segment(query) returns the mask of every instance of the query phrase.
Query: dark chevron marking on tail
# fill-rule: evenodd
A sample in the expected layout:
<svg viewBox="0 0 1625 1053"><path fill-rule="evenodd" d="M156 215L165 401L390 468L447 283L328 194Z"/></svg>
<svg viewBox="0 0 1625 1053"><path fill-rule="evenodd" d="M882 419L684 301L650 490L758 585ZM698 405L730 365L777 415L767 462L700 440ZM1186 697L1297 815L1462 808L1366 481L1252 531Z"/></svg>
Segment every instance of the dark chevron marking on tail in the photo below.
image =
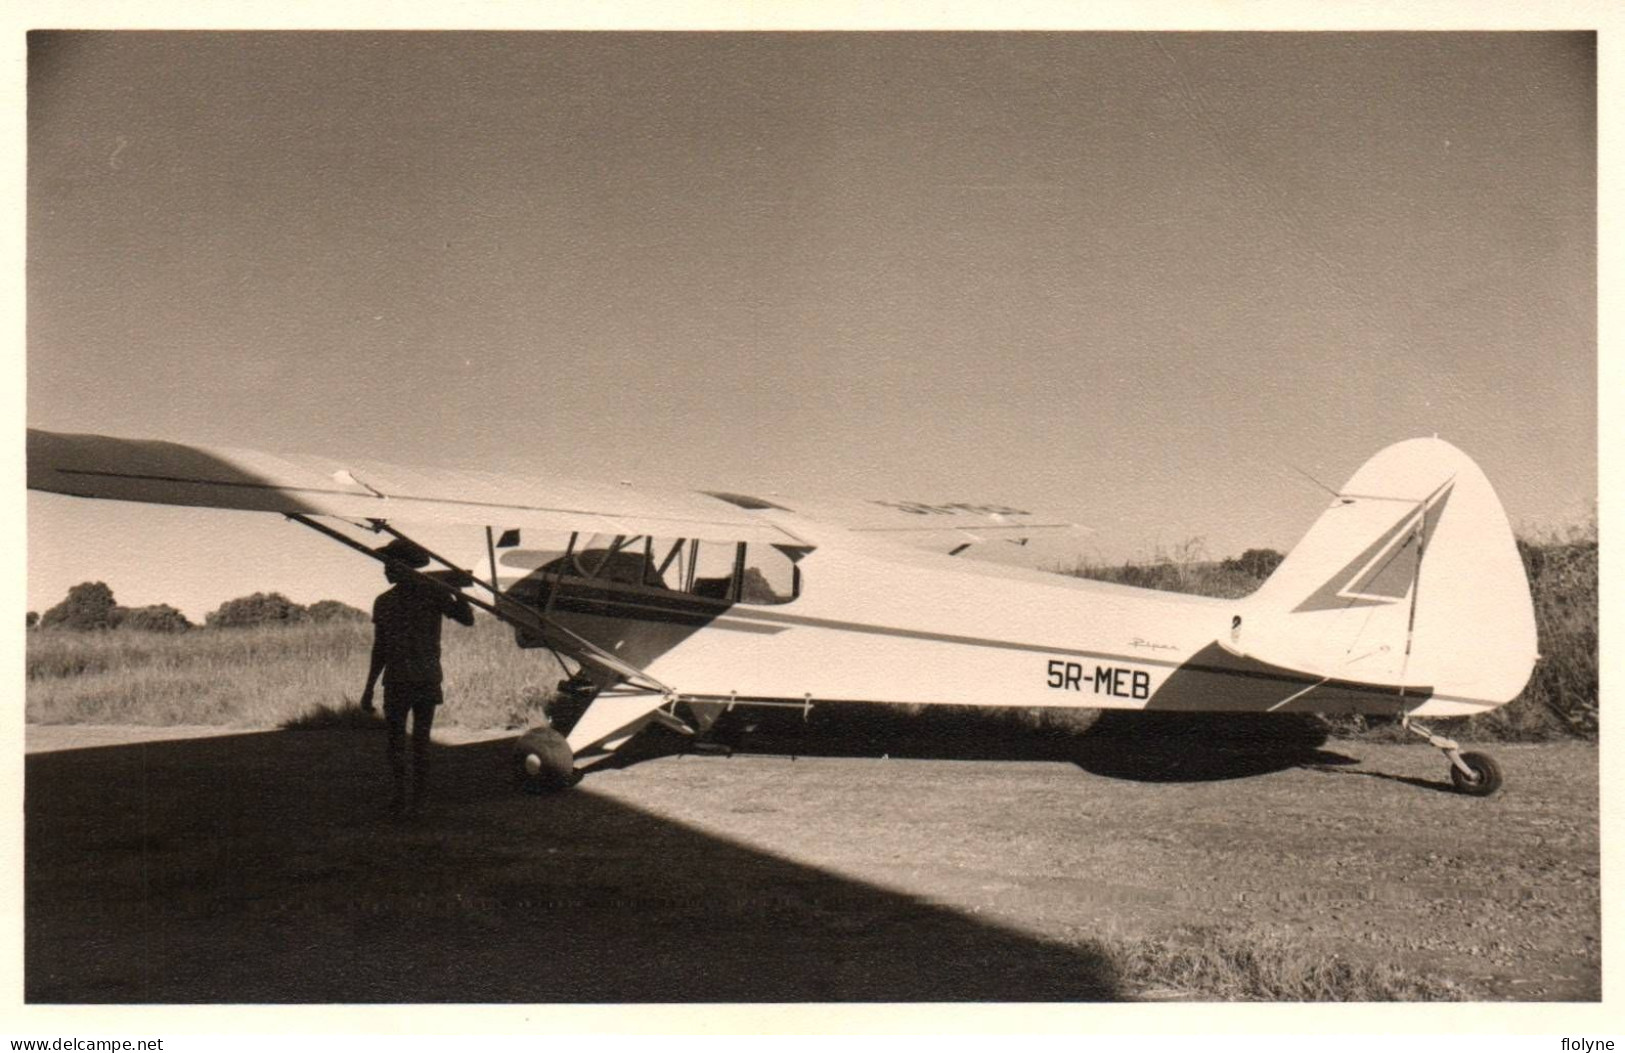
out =
<svg viewBox="0 0 1625 1053"><path fill-rule="evenodd" d="M1410 509L1391 527L1294 609L1292 613L1384 605L1400 602L1409 594L1421 554L1430 541L1452 492L1452 482L1447 482L1418 509ZM1415 529L1419 515L1424 520L1420 540Z"/></svg>

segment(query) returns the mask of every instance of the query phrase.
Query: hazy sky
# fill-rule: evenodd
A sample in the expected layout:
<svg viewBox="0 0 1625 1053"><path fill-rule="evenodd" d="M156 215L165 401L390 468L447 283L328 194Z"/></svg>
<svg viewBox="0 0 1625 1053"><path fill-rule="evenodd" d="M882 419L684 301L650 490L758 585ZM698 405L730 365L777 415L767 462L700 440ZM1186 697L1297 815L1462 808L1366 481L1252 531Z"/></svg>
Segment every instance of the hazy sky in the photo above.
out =
<svg viewBox="0 0 1625 1053"><path fill-rule="evenodd" d="M925 500L998 500L1056 511L1096 529L1080 549L1110 559L1202 537L1213 556L1294 543L1326 502L1295 466L1334 486L1388 442L1437 432L1480 461L1519 526L1555 526L1587 515L1596 497L1595 57L1590 34L286 34L94 33L31 37L28 114L28 419L36 427L517 471L533 466L648 484ZM43 611L79 580L105 580L124 604L175 603L193 616L256 588L360 602L380 585L375 567L278 518L29 496L29 607Z"/></svg>

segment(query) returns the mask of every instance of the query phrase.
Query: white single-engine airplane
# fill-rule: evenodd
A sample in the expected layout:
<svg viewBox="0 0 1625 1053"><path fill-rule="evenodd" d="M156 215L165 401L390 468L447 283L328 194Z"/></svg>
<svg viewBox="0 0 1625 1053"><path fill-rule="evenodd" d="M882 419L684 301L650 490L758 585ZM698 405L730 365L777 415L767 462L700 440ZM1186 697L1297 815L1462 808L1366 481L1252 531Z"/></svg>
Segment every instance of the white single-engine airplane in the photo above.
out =
<svg viewBox="0 0 1625 1053"><path fill-rule="evenodd" d="M734 705L796 706L845 701L1256 713L1357 713L1398 717L1449 757L1453 784L1468 795L1492 794L1502 781L1496 762L1410 722L1413 717L1471 715L1508 702L1521 691L1538 656L1530 592L1505 514L1486 477L1468 457L1438 438L1403 441L1378 453L1356 472L1277 570L1249 598L1230 600L1145 590L954 557L971 544L1072 527L1007 506L886 501L814 504L725 493L659 492L538 475L524 478L29 430L28 487L84 497L277 512L378 559L357 530L403 537L402 527L477 526L485 578L430 550L442 569L424 575L446 589L482 588L469 599L514 626L519 647L548 647L577 666L544 726L525 733L515 751L516 772L529 788L563 788L579 780L582 764L614 751L652 720L698 736ZM540 547L539 537L567 535L563 549Z"/></svg>

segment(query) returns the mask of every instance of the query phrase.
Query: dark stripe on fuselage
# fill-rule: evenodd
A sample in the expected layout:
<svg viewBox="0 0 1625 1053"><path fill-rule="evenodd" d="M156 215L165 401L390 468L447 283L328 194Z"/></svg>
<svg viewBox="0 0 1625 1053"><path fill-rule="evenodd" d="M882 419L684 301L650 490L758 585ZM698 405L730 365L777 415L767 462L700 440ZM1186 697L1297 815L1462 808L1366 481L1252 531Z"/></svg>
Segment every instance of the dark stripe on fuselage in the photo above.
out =
<svg viewBox="0 0 1625 1053"><path fill-rule="evenodd" d="M549 611L550 616L577 615L698 628L707 626L764 635L774 635L787 631L791 627L782 625L765 625L729 616L726 609L701 611L682 610L626 601L608 601L562 596L555 598Z"/></svg>
<svg viewBox="0 0 1625 1053"><path fill-rule="evenodd" d="M566 576L561 578L534 582L508 591L553 615L561 613L589 615L693 626L705 625L728 612L733 605L728 601L667 590Z"/></svg>
<svg viewBox="0 0 1625 1053"><path fill-rule="evenodd" d="M1214 643L1185 662L1139 655L1034 644L805 616L752 605L734 605L719 600L673 592L658 592L633 586L566 578L549 611L613 619L679 625L695 630L709 625L738 631L772 633L796 626L857 634L1096 660L1276 683L1296 688L1315 685L1368 695L1398 696L1399 685L1374 685L1335 679L1323 684L1324 678L1230 655ZM1409 686L1403 689L1405 698L1421 702L1433 696L1431 687ZM771 624L751 628L753 622ZM717 623L726 614L725 624Z"/></svg>

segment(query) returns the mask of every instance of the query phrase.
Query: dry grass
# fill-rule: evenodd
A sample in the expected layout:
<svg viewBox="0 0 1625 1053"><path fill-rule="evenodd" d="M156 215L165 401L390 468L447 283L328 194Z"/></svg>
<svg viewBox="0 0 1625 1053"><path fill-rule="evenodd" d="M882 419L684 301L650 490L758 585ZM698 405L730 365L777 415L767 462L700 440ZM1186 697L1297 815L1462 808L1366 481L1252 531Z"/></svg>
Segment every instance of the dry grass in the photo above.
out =
<svg viewBox="0 0 1625 1053"><path fill-rule="evenodd" d="M1457 982L1437 976L1420 974L1386 963L1357 962L1316 952L1282 937L1266 933L1244 935L1211 926L1184 926L1170 934L1107 945L1109 955L1124 985L1146 991L1167 992L1185 1000L1238 1001L1458 1001L1472 998L1475 994Z"/></svg>
<svg viewBox="0 0 1625 1053"><path fill-rule="evenodd" d="M28 635L26 717L30 723L191 724L254 727L287 726L354 709L368 669L372 627L365 623L306 623L288 626L194 631L185 633L35 631ZM443 639L447 705L441 710L440 723L473 727L519 727L534 722L562 672L547 652L518 652L506 627L484 618L471 629L448 625Z"/></svg>

